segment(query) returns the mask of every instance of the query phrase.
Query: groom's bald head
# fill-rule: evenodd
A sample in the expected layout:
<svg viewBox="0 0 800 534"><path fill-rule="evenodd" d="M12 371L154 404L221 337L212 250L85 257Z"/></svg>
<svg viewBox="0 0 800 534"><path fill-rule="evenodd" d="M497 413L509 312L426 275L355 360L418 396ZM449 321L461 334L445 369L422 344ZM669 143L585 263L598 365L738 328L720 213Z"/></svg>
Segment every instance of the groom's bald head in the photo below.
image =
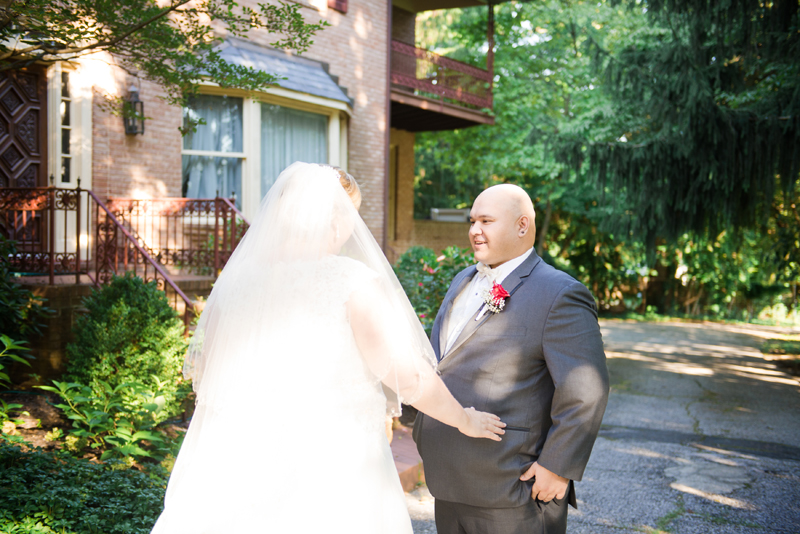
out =
<svg viewBox="0 0 800 534"><path fill-rule="evenodd" d="M476 199L470 214L471 226L470 239L477 260L494 267L520 255L532 247L535 241L535 211L529 195L521 187L511 184L500 184L486 189Z"/></svg>

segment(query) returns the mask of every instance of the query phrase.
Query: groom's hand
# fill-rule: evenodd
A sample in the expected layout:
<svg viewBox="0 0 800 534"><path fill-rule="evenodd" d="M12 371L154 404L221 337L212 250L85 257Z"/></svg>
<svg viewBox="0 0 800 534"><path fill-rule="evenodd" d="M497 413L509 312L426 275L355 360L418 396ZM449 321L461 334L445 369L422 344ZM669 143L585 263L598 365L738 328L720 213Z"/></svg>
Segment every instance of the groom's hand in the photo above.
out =
<svg viewBox="0 0 800 534"><path fill-rule="evenodd" d="M534 478L534 484L531 491L532 499L547 502L551 501L554 497L558 499L562 499L566 493L568 486L569 480L550 471L535 462L520 478L523 482Z"/></svg>

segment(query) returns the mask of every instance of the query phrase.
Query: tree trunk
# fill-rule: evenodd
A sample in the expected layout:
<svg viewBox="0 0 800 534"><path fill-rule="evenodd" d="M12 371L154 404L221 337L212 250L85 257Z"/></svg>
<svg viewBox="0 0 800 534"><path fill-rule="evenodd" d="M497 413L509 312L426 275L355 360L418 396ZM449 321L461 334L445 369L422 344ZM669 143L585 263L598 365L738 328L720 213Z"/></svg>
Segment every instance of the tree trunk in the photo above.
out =
<svg viewBox="0 0 800 534"><path fill-rule="evenodd" d="M545 214L545 218L542 227L539 232L537 238L537 244L536 249L539 256L542 256L544 249L545 239L548 231L552 213L552 207L551 202L548 198Z"/></svg>

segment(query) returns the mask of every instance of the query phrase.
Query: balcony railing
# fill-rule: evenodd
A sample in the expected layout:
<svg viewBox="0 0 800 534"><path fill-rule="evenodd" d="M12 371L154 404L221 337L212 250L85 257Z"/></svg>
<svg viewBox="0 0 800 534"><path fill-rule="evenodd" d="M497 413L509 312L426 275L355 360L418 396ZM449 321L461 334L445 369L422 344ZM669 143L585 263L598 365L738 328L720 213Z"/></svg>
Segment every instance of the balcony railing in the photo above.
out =
<svg viewBox="0 0 800 534"><path fill-rule="evenodd" d="M169 271L207 275L217 275L227 261L250 224L229 198L203 199L172 198L150 199L134 199L110 198L107 204L110 211L160 265L167 267Z"/></svg>
<svg viewBox="0 0 800 534"><path fill-rule="evenodd" d="M447 99L456 103L480 109L492 107L492 74L487 71L434 53L428 50L415 47L409 44L392 40L391 83L400 88L407 88L424 96L430 95L440 99Z"/></svg>
<svg viewBox="0 0 800 534"><path fill-rule="evenodd" d="M17 254L2 260L10 262L11 270L25 276L42 276L52 285L56 283L90 283L96 286L107 284L116 275L131 273L147 281L155 281L160 289L165 292L172 306L183 315L187 327L193 316L194 304L178 286L174 278L186 272L216 276L227 261L249 224L229 199L165 199L149 200L113 199L107 206L91 190L48 188L0 188L0 233L16 242Z"/></svg>

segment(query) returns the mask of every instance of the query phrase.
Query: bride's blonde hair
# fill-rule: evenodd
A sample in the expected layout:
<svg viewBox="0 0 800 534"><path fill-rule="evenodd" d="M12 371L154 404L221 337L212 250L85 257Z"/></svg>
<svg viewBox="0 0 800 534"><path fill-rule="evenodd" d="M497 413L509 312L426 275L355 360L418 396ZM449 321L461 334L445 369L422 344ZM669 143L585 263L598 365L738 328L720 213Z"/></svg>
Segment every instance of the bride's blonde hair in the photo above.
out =
<svg viewBox="0 0 800 534"><path fill-rule="evenodd" d="M338 175L340 184L348 195L351 201L357 210L360 208L362 198L359 186L354 177L342 169L332 165L326 165L335 170Z"/></svg>

